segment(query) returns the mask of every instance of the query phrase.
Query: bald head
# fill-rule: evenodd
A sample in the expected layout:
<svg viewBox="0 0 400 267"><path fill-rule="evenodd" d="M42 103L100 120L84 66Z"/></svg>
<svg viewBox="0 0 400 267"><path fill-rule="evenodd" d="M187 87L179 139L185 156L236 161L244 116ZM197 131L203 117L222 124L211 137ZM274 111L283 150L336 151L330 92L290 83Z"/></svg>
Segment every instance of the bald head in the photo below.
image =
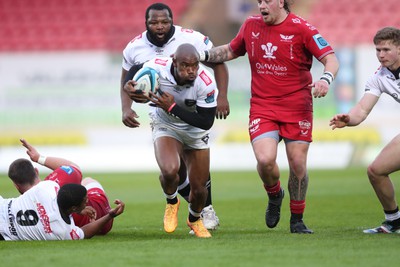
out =
<svg viewBox="0 0 400 267"><path fill-rule="evenodd" d="M199 59L199 55L195 47L192 45L188 43L186 43L181 45L177 48L177 49L175 53L175 59L180 60L183 58L191 58L195 57L198 59Z"/></svg>

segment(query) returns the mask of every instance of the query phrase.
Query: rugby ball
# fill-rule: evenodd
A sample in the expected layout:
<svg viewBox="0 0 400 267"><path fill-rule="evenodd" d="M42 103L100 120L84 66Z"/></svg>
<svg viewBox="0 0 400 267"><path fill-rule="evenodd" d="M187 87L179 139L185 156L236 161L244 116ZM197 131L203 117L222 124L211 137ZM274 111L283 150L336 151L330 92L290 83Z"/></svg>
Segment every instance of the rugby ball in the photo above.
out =
<svg viewBox="0 0 400 267"><path fill-rule="evenodd" d="M133 80L137 82L135 86L136 91L140 91L146 94L150 93L151 92L155 93L158 89L160 85L159 80L159 76L156 70L152 68L148 67L143 67L137 71L133 78Z"/></svg>

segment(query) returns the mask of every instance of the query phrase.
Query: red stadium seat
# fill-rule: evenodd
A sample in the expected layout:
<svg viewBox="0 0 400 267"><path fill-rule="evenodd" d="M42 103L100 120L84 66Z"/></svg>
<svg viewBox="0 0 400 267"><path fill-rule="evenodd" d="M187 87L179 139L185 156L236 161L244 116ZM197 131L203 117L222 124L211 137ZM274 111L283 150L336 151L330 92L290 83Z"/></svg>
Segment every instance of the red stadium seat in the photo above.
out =
<svg viewBox="0 0 400 267"><path fill-rule="evenodd" d="M371 44L372 39L377 30L385 26L400 26L400 16L396 15L400 13L400 6L398 0L385 0L384 3L380 0L354 0L350 1L344 0L325 0L323 1L316 1L307 20L318 28L331 43L335 45L346 45Z"/></svg>
<svg viewBox="0 0 400 267"><path fill-rule="evenodd" d="M147 7L155 1L143 0L139 1L135 0L48 0L0 0L0 33L8 38L3 38L0 47L0 52L11 51L79 50L98 49L120 52L132 38L144 30L144 13ZM175 18L179 18L188 6L188 0L160 0L172 7Z"/></svg>

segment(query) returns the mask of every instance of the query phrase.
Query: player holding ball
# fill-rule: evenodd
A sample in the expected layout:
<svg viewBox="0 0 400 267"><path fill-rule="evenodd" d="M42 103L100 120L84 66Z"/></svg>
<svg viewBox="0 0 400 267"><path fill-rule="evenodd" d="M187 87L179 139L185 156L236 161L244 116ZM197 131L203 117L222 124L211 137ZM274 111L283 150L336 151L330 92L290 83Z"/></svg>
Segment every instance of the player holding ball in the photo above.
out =
<svg viewBox="0 0 400 267"><path fill-rule="evenodd" d="M189 180L191 187L189 198L189 212L187 223L196 236L202 238L212 237L200 217L207 198L207 182L210 163L209 140L209 131L214 122L218 92L214 78L204 67L199 65L199 55L195 47L190 44L181 44L176 51L173 59L169 57L156 58L144 64L144 68L151 68L158 72L160 85L159 91L149 92L149 96L144 94L148 101L152 102L150 113L154 149L157 162L161 172L160 180L167 202L166 210L164 218L164 230L168 233L174 232L178 225L178 218L177 214L179 206L178 190L181 159L183 159L187 168ZM137 81L132 81L132 86L136 85ZM134 74L129 72L128 77Z"/></svg>
<svg viewBox="0 0 400 267"><path fill-rule="evenodd" d="M123 58L121 78L121 87L120 92L122 108L122 121L125 126L132 128L136 128L140 126L136 112L132 108L133 100L137 103L147 102L147 98L143 95L136 93L131 83L126 84L133 76L127 77L127 73L131 70L135 72L142 67L142 64L156 57L170 57L176 50L179 45L186 43L190 43L199 51L212 48L213 45L209 38L199 32L189 29L185 29L180 26L173 24L173 15L170 7L162 3L154 3L147 8L145 15L146 30L134 38L126 47L123 52ZM227 98L228 72L225 64L206 63L207 66L213 69L217 85L220 92L217 97L217 105L215 117L221 119L226 119L229 114L229 103ZM202 220L207 229L216 229L219 225L219 219L212 204L211 176L209 175L207 186L208 193L205 207L201 213ZM180 165L181 168L179 172L180 179L178 193L188 202L191 187L183 159ZM167 218L171 212L174 213L177 209L179 204L172 206L169 203L166 207L166 214Z"/></svg>

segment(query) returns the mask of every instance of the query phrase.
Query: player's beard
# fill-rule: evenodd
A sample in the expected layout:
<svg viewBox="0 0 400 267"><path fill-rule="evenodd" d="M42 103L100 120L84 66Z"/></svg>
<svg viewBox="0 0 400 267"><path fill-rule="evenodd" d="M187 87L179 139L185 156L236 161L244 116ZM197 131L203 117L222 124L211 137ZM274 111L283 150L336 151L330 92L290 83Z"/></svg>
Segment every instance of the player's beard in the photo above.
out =
<svg viewBox="0 0 400 267"><path fill-rule="evenodd" d="M156 35L149 30L148 26L146 26L147 30L147 31L146 35L149 41L154 45L158 47L161 47L165 45L171 38L174 35L175 29L174 25L172 25L169 31L170 32L167 32L164 39L163 40L159 40Z"/></svg>

